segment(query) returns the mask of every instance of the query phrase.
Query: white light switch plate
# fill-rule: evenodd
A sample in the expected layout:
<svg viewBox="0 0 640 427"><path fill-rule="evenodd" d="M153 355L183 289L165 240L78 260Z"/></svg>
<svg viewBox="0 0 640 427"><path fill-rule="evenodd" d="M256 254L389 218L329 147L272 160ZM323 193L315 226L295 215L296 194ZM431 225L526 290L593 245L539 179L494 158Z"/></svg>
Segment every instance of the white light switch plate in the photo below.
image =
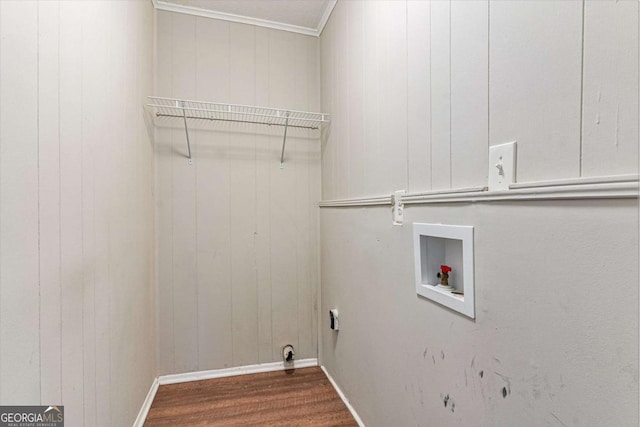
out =
<svg viewBox="0 0 640 427"><path fill-rule="evenodd" d="M402 200L405 190L394 191L393 200L393 208L392 206L393 214L393 225L403 225L403 216L404 206Z"/></svg>
<svg viewBox="0 0 640 427"><path fill-rule="evenodd" d="M488 189L491 191L496 191L509 190L509 185L515 182L516 154L516 141L489 147L489 162Z"/></svg>

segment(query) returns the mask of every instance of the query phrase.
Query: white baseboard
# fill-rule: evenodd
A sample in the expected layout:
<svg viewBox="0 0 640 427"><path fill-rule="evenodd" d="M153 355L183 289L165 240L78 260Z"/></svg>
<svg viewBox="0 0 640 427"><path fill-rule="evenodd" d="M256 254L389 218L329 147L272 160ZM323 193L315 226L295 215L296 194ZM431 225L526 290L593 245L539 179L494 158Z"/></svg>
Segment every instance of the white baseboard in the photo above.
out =
<svg viewBox="0 0 640 427"><path fill-rule="evenodd" d="M155 378L148 393L135 421L132 427L143 427L143 426L156 394L159 386L158 378Z"/></svg>
<svg viewBox="0 0 640 427"><path fill-rule="evenodd" d="M277 371L294 368L301 368L318 366L318 361L315 357L309 359L295 360L292 366L287 364L286 368L284 362L277 362L236 367L214 370L200 371L177 374L165 375L157 377L160 385L171 384L194 381L241 375Z"/></svg>
<svg viewBox="0 0 640 427"><path fill-rule="evenodd" d="M194 381L250 374L278 371L292 368L290 365L285 366L284 362L270 363L251 365L214 370L201 371L159 376L153 382L144 402L132 427L143 427L145 421L159 387L161 385L173 384ZM342 391L328 372L324 366L319 366L323 371L353 417L360 427L366 427ZM318 366L318 360L314 358L293 361L293 368L304 368Z"/></svg>
<svg viewBox="0 0 640 427"><path fill-rule="evenodd" d="M337 384L328 372L324 366L320 366L322 370L325 374L334 388L357 423L361 427L365 427L363 422L344 394Z"/></svg>

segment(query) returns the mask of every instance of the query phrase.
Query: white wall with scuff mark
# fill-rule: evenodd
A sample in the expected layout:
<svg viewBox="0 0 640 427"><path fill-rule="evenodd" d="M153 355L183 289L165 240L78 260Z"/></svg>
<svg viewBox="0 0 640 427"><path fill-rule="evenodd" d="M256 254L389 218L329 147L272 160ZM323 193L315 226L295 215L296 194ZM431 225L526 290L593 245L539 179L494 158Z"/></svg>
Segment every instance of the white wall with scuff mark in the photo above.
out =
<svg viewBox="0 0 640 427"><path fill-rule="evenodd" d="M475 225L476 321L415 295L411 226L392 227L388 207L321 210L322 248L322 364L326 366L367 426L461 426L562 425L553 420L556 416L567 426L603 425L632 426L638 424L638 201L507 202L492 204L410 207L405 209L405 224L416 222L471 224ZM340 332L334 333L328 330L328 309L336 306L340 313Z"/></svg>
<svg viewBox="0 0 640 427"><path fill-rule="evenodd" d="M368 427L387 426L638 425L638 199L525 201L416 205L405 206L403 227L393 227L389 207L321 208L321 244L322 304L320 358ZM323 142L322 181L324 200L386 195L403 188L412 192L456 189L487 184L488 146L518 140L517 181L526 182L638 174L638 2L438 1L408 1L339 1L321 37L322 110L332 114L332 125ZM475 226L475 321L460 315L415 294L411 225L414 221ZM328 309L335 307L340 311L340 333L328 330Z"/></svg>

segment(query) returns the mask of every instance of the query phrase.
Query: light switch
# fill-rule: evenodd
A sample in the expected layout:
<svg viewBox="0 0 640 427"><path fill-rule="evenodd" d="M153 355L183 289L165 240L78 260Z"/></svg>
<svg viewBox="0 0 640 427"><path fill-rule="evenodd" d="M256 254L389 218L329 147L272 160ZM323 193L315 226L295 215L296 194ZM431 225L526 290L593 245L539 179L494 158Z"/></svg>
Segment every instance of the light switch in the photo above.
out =
<svg viewBox="0 0 640 427"><path fill-rule="evenodd" d="M405 190L400 190L394 192L392 200L393 206L392 204L393 218L393 225L403 225L403 217L404 205L402 201L402 198L405 193Z"/></svg>
<svg viewBox="0 0 640 427"><path fill-rule="evenodd" d="M489 147L489 160L488 189L491 191L498 191L509 190L509 185L515 182L516 157L516 141Z"/></svg>

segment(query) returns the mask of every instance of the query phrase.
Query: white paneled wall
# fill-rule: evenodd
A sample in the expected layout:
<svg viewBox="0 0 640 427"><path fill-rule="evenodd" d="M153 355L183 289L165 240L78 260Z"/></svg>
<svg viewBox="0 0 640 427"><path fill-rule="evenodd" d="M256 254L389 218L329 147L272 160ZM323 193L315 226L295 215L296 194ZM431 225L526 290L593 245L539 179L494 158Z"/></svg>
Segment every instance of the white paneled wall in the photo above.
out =
<svg viewBox="0 0 640 427"><path fill-rule="evenodd" d="M621 173L638 173L638 143L638 3L633 1L620 1L615 3L586 1L584 7L584 50L582 114L582 176L599 176L609 174L612 170Z"/></svg>
<svg viewBox="0 0 640 427"><path fill-rule="evenodd" d="M452 27L451 16L451 2L436 1L430 3L431 12L430 17L430 31L429 38L431 59L430 63L429 84L431 91L429 101L431 105L430 129L431 153L431 164L422 166L431 169L431 189L436 190L447 189L451 187L451 114L452 110L451 103L451 41ZM416 144L423 144L425 141L415 141ZM423 79L419 84L426 85Z"/></svg>
<svg viewBox="0 0 640 427"><path fill-rule="evenodd" d="M334 114L333 124L323 143L323 200L388 194L395 190L426 191L487 186L488 146L516 140L518 144L517 173L518 182L629 174L638 172L638 2L633 0L540 2L536 1L339 1L321 37L322 109Z"/></svg>
<svg viewBox="0 0 640 427"><path fill-rule="evenodd" d="M514 140L518 140L517 181L536 181L580 177L580 152L582 24L582 2L542 2L530 1L508 2L497 1L490 3L490 145Z"/></svg>
<svg viewBox="0 0 640 427"><path fill-rule="evenodd" d="M368 426L409 425L518 425L572 425L638 425L638 336L636 328L618 328L620 324L638 324L638 199L609 198L605 200L550 200L405 205L403 227L393 226L388 206L337 207L342 203L325 203L321 209L321 360ZM638 174L638 47L639 3L633 0L609 1L339 1L320 39L323 110L333 115L331 128L323 135L322 194L324 201L387 195L402 188L412 192L449 191L487 185L489 146L517 140L517 180L523 182ZM415 295L411 223L474 225L475 319L471 320ZM603 291L607 281L601 272L616 264L615 285L629 298ZM340 308L341 330L337 336L328 329L328 309Z"/></svg>
<svg viewBox="0 0 640 427"><path fill-rule="evenodd" d="M431 25L431 3L419 0L412 0L407 2L407 51L413 53L407 57L408 68L407 85L413 89L407 92L407 131L407 141L421 141L423 143L407 144L407 187L415 191L426 191L431 189L432 172L430 167L431 163L431 82L430 76L431 64L431 47L430 43Z"/></svg>
<svg viewBox="0 0 640 427"><path fill-rule="evenodd" d="M153 152L142 109L144 98L151 91L153 67L153 8L148 1L111 2L1 1L0 14L0 405L63 404L68 425L131 425L156 373L155 344L153 202Z"/></svg>
<svg viewBox="0 0 640 427"><path fill-rule="evenodd" d="M281 347L289 342L295 346L297 358L317 357L318 223L317 203L320 199L320 132L289 130L284 168L280 170L281 128L189 122L194 161L187 165L185 136L181 121L160 121L156 132L157 172L159 356L161 374L222 368L281 360ZM158 12L157 95L162 96L313 111L319 111L318 38L251 26L167 12Z"/></svg>
<svg viewBox="0 0 640 427"><path fill-rule="evenodd" d="M38 30L38 3L3 2L0 7L0 94L2 101L0 105L0 230L1 236L0 247L0 375L3 380L0 386L0 399L4 402L40 399L39 338L39 313L32 309L24 309L39 305L38 226Z"/></svg>
<svg viewBox="0 0 640 427"><path fill-rule="evenodd" d="M450 165L450 188L461 188L478 186L485 182L487 175L488 154L487 149L489 107L488 102L488 59L487 55L489 30L486 18L490 2L477 0L473 2L451 1L451 71L451 106Z"/></svg>

